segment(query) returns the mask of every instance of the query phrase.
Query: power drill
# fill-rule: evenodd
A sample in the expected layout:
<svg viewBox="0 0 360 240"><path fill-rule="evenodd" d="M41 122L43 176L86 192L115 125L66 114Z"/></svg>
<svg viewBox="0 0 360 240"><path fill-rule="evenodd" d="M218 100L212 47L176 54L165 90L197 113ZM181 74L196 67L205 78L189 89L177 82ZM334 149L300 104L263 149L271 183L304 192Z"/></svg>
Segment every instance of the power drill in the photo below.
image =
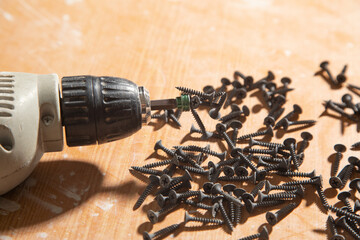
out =
<svg viewBox="0 0 360 240"><path fill-rule="evenodd" d="M5 193L14 188L29 176L45 152L55 152L63 150L63 127L65 127L67 145L71 147L106 143L124 138L136 132L150 122L152 110L167 110L176 108L187 112L190 108L190 95L181 95L174 99L169 99L150 101L150 96L147 89L128 80L121 78L103 76L99 77L86 75L78 76L63 77L61 82L62 90L60 91L58 75L54 74L43 75L26 73L10 72L0 72L0 195Z"/></svg>

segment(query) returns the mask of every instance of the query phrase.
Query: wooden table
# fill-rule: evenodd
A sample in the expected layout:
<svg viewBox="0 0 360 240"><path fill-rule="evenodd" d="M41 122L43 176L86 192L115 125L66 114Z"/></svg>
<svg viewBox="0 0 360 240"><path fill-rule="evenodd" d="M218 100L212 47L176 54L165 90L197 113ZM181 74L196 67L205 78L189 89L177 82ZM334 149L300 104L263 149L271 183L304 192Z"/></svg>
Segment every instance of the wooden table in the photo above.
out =
<svg viewBox="0 0 360 240"><path fill-rule="evenodd" d="M334 144L342 143L349 147L359 139L355 124L341 127L340 120L326 116L319 117L323 111L322 101L330 99L339 100L347 88L333 89L320 77L314 77L321 61L329 59L331 71L336 75L344 64L349 64L348 81L359 85L360 37L360 3L356 1L278 1L274 0L244 1L182 1L178 0L158 1L126 1L66 0L62 1L18 0L7 1L0 1L0 70L39 73L57 73L61 76L85 74L117 76L124 77L149 88L152 98L170 98L180 94L174 87L180 85L200 90L207 84L219 86L221 77L231 77L234 71L239 70L258 79L266 75L268 70L274 71L278 85L282 76L291 76L295 90L288 95L285 111L290 111L294 102L299 104L305 109L300 119L315 119L319 122L313 127L308 129L315 137L306 151L306 159L300 170L309 171L314 169L324 177L325 188L329 187L328 181ZM154 143L161 138L166 146L178 145L189 130L194 121L190 113L184 113L181 119L182 129L160 123L148 126L127 139L104 145L72 148L66 148L63 152L46 154L33 173L23 184L0 198L0 239L140 239L143 231L156 231L168 225L181 222L184 214L183 208L172 213L156 225L150 224L146 216L147 209L158 209L150 196L139 210L133 211L133 205L146 184L130 174L129 167L154 161L157 156L153 151ZM325 224L328 214L321 212L319 197L310 189L301 204L291 215L272 228L271 239L326 239L327 234ZM265 212L261 211L250 217L230 235L222 227L211 230L186 228L176 232L177 239L234 239L258 232L258 227L265 222ZM263 127L262 122L267 113L256 97L249 97L243 102L253 110L240 133L249 133ZM286 134L278 134L272 139L279 143L288 136L301 140L300 131ZM200 113L208 129L214 129L216 122L209 117L205 110ZM332 204L337 202L336 191L330 190L325 192ZM347 150L340 166L345 166L347 157L358 153ZM198 142L186 137L184 144L196 143L205 147L206 142ZM224 146L211 141L212 150L223 150Z"/></svg>

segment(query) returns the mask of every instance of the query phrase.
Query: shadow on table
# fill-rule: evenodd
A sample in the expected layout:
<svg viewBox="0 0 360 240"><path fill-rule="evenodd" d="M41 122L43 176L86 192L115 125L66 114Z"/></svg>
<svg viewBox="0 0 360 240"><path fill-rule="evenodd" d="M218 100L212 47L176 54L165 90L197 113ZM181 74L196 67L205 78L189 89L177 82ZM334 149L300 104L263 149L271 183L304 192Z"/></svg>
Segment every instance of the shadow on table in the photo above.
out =
<svg viewBox="0 0 360 240"><path fill-rule="evenodd" d="M122 195L123 194L137 194L142 188L133 181L127 181L115 186L107 187L102 186L104 176L97 166L86 162L71 160L58 160L49 162L40 162L28 179L7 194L0 196L0 231L10 230L33 225L50 220L60 215L67 214L67 212L79 206L87 201L96 194L101 193L110 192Z"/></svg>

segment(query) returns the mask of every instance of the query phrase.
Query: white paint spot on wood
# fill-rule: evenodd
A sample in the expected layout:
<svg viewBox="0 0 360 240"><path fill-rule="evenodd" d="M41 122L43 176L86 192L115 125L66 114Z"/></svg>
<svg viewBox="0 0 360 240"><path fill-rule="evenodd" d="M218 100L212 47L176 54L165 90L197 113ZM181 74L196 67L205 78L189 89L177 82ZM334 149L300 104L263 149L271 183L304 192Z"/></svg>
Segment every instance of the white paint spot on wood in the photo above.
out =
<svg viewBox="0 0 360 240"><path fill-rule="evenodd" d="M65 3L68 5L73 5L77 3L81 3L83 1L81 0L65 0Z"/></svg>
<svg viewBox="0 0 360 240"><path fill-rule="evenodd" d="M60 184L61 183L65 180L65 179L63 175L59 175Z"/></svg>
<svg viewBox="0 0 360 240"><path fill-rule="evenodd" d="M12 237L4 235L0 235L0 240L12 240Z"/></svg>
<svg viewBox="0 0 360 240"><path fill-rule="evenodd" d="M354 46L355 45L351 42L349 42L345 45L349 48L353 48Z"/></svg>
<svg viewBox="0 0 360 240"><path fill-rule="evenodd" d="M95 217L99 216L99 213L93 213L89 216Z"/></svg>
<svg viewBox="0 0 360 240"><path fill-rule="evenodd" d="M14 212L20 209L21 205L16 202L9 200L5 198L0 197L0 209L4 210L8 212Z"/></svg>
<svg viewBox="0 0 360 240"><path fill-rule="evenodd" d="M284 50L285 57L286 55L288 57L292 55L292 51L290 50Z"/></svg>
<svg viewBox="0 0 360 240"><path fill-rule="evenodd" d="M28 193L24 196L32 200L38 204L42 206L46 209L56 214L59 214L63 212L63 208L60 207L45 201L35 196L30 193Z"/></svg>
<svg viewBox="0 0 360 240"><path fill-rule="evenodd" d="M57 196L54 194L49 194L49 198L53 199L57 199Z"/></svg>
<svg viewBox="0 0 360 240"><path fill-rule="evenodd" d="M40 238L44 239L48 237L48 234L45 232L41 232L37 234L37 237Z"/></svg>
<svg viewBox="0 0 360 240"><path fill-rule="evenodd" d="M62 16L62 19L65 21L69 21L70 20L70 16L67 14L66 14Z"/></svg>
<svg viewBox="0 0 360 240"><path fill-rule="evenodd" d="M272 5L272 0L259 0L255 1L251 0L242 0L241 4L247 7L256 8L263 8L268 7Z"/></svg>
<svg viewBox="0 0 360 240"><path fill-rule="evenodd" d="M68 154L63 154L63 158L66 159L68 158Z"/></svg>
<svg viewBox="0 0 360 240"><path fill-rule="evenodd" d="M12 21L14 21L14 17L9 13L7 12L3 12L3 15L5 19L11 22Z"/></svg>
<svg viewBox="0 0 360 240"><path fill-rule="evenodd" d="M100 200L96 202L95 205L104 211L107 211L111 209L114 205L114 203L110 201L102 201Z"/></svg>
<svg viewBox="0 0 360 240"><path fill-rule="evenodd" d="M75 188L71 189L67 189L62 187L59 187L59 191L69 198L74 199L76 201L80 201L81 199L81 197L77 194L76 193L77 189Z"/></svg>
<svg viewBox="0 0 360 240"><path fill-rule="evenodd" d="M73 172L72 170L69 174L70 176L74 176L75 174L74 170Z"/></svg>
<svg viewBox="0 0 360 240"><path fill-rule="evenodd" d="M217 29L213 26L211 28L210 26L210 31L213 32Z"/></svg>

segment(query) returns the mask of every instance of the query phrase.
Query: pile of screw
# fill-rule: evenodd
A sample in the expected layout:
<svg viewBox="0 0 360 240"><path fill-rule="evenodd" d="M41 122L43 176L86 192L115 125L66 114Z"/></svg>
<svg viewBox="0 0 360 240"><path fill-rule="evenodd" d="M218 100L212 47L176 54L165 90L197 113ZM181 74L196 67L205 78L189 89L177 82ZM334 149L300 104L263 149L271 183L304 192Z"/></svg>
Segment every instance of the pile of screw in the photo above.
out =
<svg viewBox="0 0 360 240"><path fill-rule="evenodd" d="M161 150L168 154L169 159L145 165L141 167L132 166L133 175L142 174L149 174L149 184L135 204L134 209L139 208L149 194L158 187L155 200L160 207L158 211L148 210L148 219L154 224L161 220L168 214L181 207L208 210L210 217L192 217L186 211L183 223L175 224L152 234L144 232L144 239L151 239L160 238L176 230L183 224L193 221L214 225L224 225L228 231L232 232L235 226L246 221L242 213L245 208L250 214L254 211L262 211L266 208L274 208L282 204L286 205L276 212L267 212L265 217L269 225L274 225L286 216L299 205L307 187L315 187L326 210L330 210L355 222L359 222L360 216L353 212L348 212L328 204L323 190L322 177L316 175L314 171L307 173L298 171L304 160L305 156L304 152L313 136L308 132L301 132L302 141L298 143L294 138L287 138L281 143L269 142L275 130L289 131L289 126L296 126L291 130L297 130L314 125L315 120L291 121L298 118L302 111L300 105L294 104L291 111L278 121L284 111L283 105L286 101L286 94L293 89L287 88L291 81L288 77L280 79L283 85L279 89L273 81L275 77L270 71L266 77L254 82L251 76L246 76L236 71L232 82L225 78L221 79L221 87L216 91L212 86L206 86L203 92L177 86L178 90L191 96L191 112L199 128L192 126L190 132L202 134L199 141L213 139L220 142L224 139L228 146L228 151L221 153L210 150L210 146L175 146L171 149L164 146L160 140L155 144L154 151ZM264 105L270 112L264 120L265 130L239 136L238 133L251 111L244 105L241 109L236 103L244 98L248 92L257 89L261 94ZM220 121L216 126L216 131L207 131L197 111L200 106L209 108L209 116ZM204 183L201 190L191 190L194 177L190 174L202 176L209 182ZM269 234L268 227L263 227L260 233L241 239L268 239ZM221 118L220 111L223 106L231 106L231 113ZM275 177L285 183L279 185L274 185L268 181ZM178 169L184 171L183 175L179 177L174 177ZM349 172L340 177L342 183L349 176ZM302 181L291 179L295 177L308 179ZM162 170L153 169L162 166L167 166ZM232 90L226 91L228 85L232 85ZM232 136L226 131L232 127ZM263 140L254 140L260 136L264 136ZM248 144L240 148L236 144ZM218 182L233 182L224 185ZM218 210L222 218L216 217ZM271 195L270 191L278 191ZM212 159L205 164L208 158ZM198 181L203 179L196 177ZM254 188L249 189L252 184Z"/></svg>
<svg viewBox="0 0 360 240"><path fill-rule="evenodd" d="M328 67L329 63L328 61L324 61L320 63L320 68L322 69L314 74L316 75L320 75L333 86L336 87L341 87L341 86L345 81L346 83L347 78L345 74L347 70L347 65L344 65L344 66L341 72L334 78L329 68ZM323 73L324 73L324 71L327 75L326 77Z"/></svg>
<svg viewBox="0 0 360 240"><path fill-rule="evenodd" d="M342 203L345 207L338 208L329 204L326 198L321 189L318 189L319 196L321 197L323 206L326 210L329 210L336 213L338 217L335 221L331 215L329 215L328 219L328 223L330 230L332 234L332 239L345 239L345 237L339 233L336 228L337 226L345 230L352 236L356 239L360 239L360 216L355 214L360 210L360 202L358 198L357 200L355 194L356 192L360 193L360 178L355 178L349 183L349 188L353 191L354 195L352 197L351 191L343 191L338 194L337 197ZM342 189L346 186L347 182L351 179L356 171L360 173L360 160L356 157L352 156L348 158L348 164L337 174L339 167L340 161L343 157L343 153L346 151L346 147L342 144L337 144L334 146L335 154L335 158L332 167L329 182L331 187L335 189ZM351 206L350 199L354 199L354 207Z"/></svg>

